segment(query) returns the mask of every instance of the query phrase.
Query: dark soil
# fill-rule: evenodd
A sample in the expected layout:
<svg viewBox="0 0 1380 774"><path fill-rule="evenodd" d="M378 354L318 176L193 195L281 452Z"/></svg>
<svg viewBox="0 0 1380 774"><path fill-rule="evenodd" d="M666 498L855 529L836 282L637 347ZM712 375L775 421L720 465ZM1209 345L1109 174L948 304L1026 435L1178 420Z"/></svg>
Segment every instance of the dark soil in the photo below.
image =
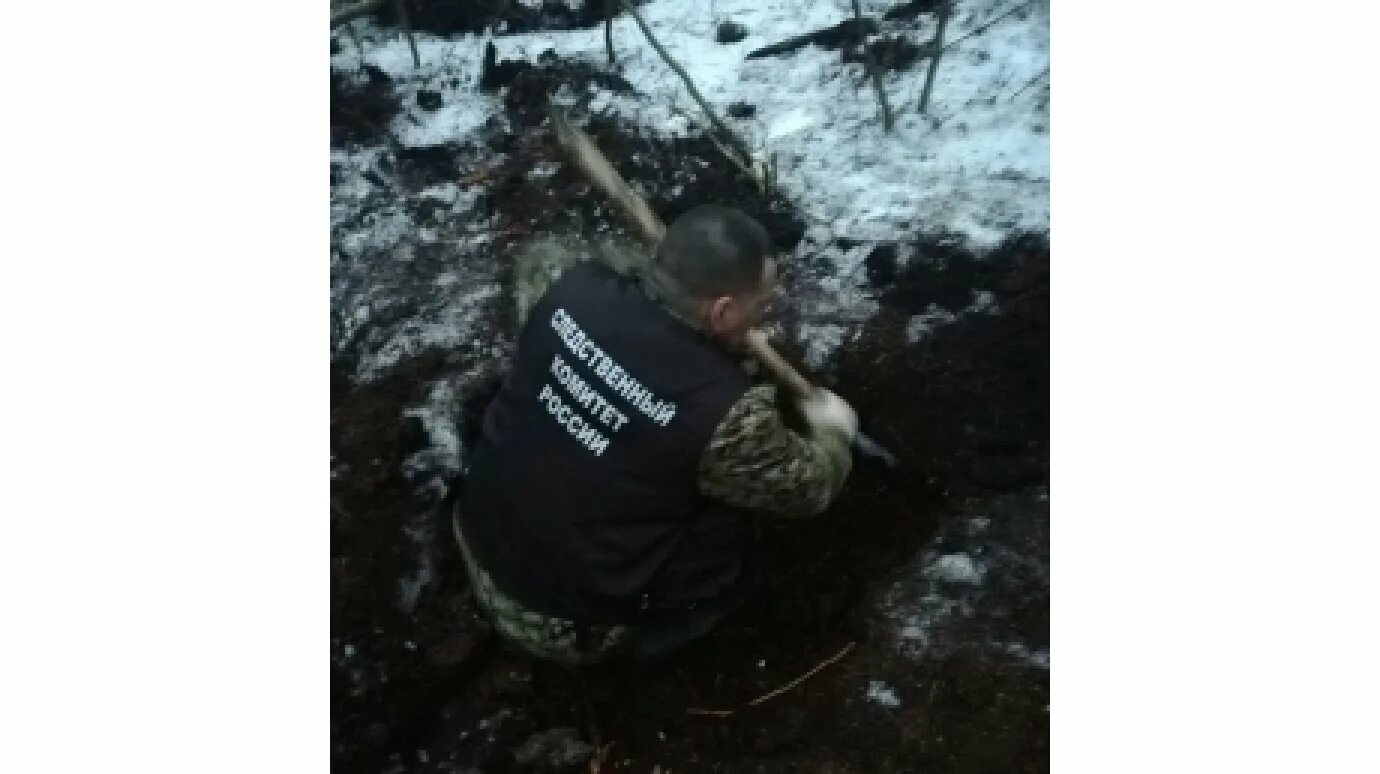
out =
<svg viewBox="0 0 1380 774"><path fill-rule="evenodd" d="M725 112L729 117L739 119L745 119L752 118L756 113L756 107L750 103L742 102L733 102L726 107Z"/></svg>
<svg viewBox="0 0 1380 774"><path fill-rule="evenodd" d="M882 70L902 71L910 68L920 60L923 48L900 36L888 36L867 44L864 52L857 49L845 49L842 55L842 61L867 65L873 63Z"/></svg>
<svg viewBox="0 0 1380 774"><path fill-rule="evenodd" d="M732 21L724 21L719 24L716 30L715 40L719 43L728 44L740 42L748 36L748 30L742 24Z"/></svg>
<svg viewBox="0 0 1380 774"><path fill-rule="evenodd" d="M1012 672L963 651L912 669L910 679L931 687L924 713L908 710L905 723L856 700L856 678L896 669L868 659L864 595L937 532L945 503L1018 490L1048 477L1047 380L1048 251L1040 238L1024 238L981 261L940 242L922 240L918 259L882 281L884 306L858 344L844 352L834 387L852 401L878 438L898 453L904 466L897 474L861 466L829 516L814 521L761 527L768 582L757 599L664 669L647 674L611 670L587 676L603 740L616 742L608 760L629 762L630 770L649 771L654 762L677 770L766 771L1047 771L1047 673ZM418 388L447 367L440 355L415 360L382 382L358 388L339 381L333 394L333 451L348 471L333 482L333 630L365 636L369 649L350 669L370 669L367 698L350 696L343 676L334 685L337 764L344 770L377 771L388 749L408 770L447 771L453 762L490 771L520 770L508 752L537 730L585 724L579 684L561 669L526 661L489 642L465 595L462 569L448 542L437 568L438 585L410 615L398 612L385 578L406 577L411 550L393 526L436 504L418 500L396 463L419 439L399 416ZM961 310L974 288L993 288L1004 314L969 316L938 331L927 345L907 346L904 320L933 303ZM852 640L864 644L857 654L786 697L727 719L687 715L688 707L731 708L785 683ZM1047 639L1047 605L1029 609L1026 633ZM506 710L490 736L475 725ZM420 748L433 765L421 765L414 754Z"/></svg>
<svg viewBox="0 0 1380 774"><path fill-rule="evenodd" d="M369 68L368 77L362 84L348 74L332 69L330 77L330 126L332 146L373 142L387 135L389 123L400 107L388 77L376 68Z"/></svg>

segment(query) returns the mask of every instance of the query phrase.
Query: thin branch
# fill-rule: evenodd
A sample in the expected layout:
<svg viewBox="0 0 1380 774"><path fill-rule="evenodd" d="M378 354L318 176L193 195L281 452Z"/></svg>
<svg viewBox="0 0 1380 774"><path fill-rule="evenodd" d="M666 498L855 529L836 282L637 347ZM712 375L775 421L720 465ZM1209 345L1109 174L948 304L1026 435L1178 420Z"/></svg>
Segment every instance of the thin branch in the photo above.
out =
<svg viewBox="0 0 1380 774"><path fill-rule="evenodd" d="M352 24L348 24L344 26L349 36L355 44L357 50L360 66L363 66L365 59L365 54L360 37Z"/></svg>
<svg viewBox="0 0 1380 774"><path fill-rule="evenodd" d="M874 55L867 47L865 33L861 40L865 57L865 66L870 75L882 112L884 130L889 133L892 131L893 119L891 108L880 75ZM852 7L861 31L863 19L859 0L852 0Z"/></svg>
<svg viewBox="0 0 1380 774"><path fill-rule="evenodd" d="M1021 3L1011 8L949 43L942 48L946 50L955 46L959 43L970 38L985 32L993 26L1007 17L1031 5L1034 0L1028 0L1027 2Z"/></svg>
<svg viewBox="0 0 1380 774"><path fill-rule="evenodd" d="M1032 78L1008 99L1013 102L1019 95L1023 93L1038 82L1050 74L1050 68L1047 66L1044 70Z"/></svg>
<svg viewBox="0 0 1380 774"><path fill-rule="evenodd" d="M333 29L339 25L367 15L384 5L385 0L363 0L363 2L334 11L331 16L331 28Z"/></svg>
<svg viewBox="0 0 1380 774"><path fill-rule="evenodd" d="M615 4L619 0L605 0L605 13L606 17L605 30L605 40L608 62L609 66L612 67L616 64L612 38L612 24L615 13Z"/></svg>
<svg viewBox="0 0 1380 774"><path fill-rule="evenodd" d="M414 36L411 29L409 20L406 9L406 0L393 0L395 9L398 16L409 46L414 65L414 69L420 69L420 59Z"/></svg>
<svg viewBox="0 0 1380 774"><path fill-rule="evenodd" d="M856 645L856 642L851 642L833 656L820 663L799 677L782 687L761 696L749 702L748 706L757 706L775 697L792 689L800 684L831 664L835 663L851 652Z"/></svg>
<svg viewBox="0 0 1380 774"><path fill-rule="evenodd" d="M930 45L930 49L934 52L930 59L925 81L919 104L919 113L924 115L927 110L934 80L943 50L943 35L952 7L952 1L944 0L941 5L937 28L935 36Z"/></svg>
<svg viewBox="0 0 1380 774"><path fill-rule="evenodd" d="M841 650L831 657L823 661L787 684L747 702L747 706L754 707L764 703L796 687L825 668L840 660L854 649L856 642L851 642ZM734 714L735 710L717 710L698 708L687 708L687 714L693 715L719 717L729 717Z"/></svg>
<svg viewBox="0 0 1380 774"><path fill-rule="evenodd" d="M620 0L624 9L631 15L651 45L681 79L691 95L705 112L714 126L723 133L726 139L743 158L745 163L750 162L751 155L746 144L725 124L698 90L682 66L675 61L656 38L634 5L625 0Z"/></svg>

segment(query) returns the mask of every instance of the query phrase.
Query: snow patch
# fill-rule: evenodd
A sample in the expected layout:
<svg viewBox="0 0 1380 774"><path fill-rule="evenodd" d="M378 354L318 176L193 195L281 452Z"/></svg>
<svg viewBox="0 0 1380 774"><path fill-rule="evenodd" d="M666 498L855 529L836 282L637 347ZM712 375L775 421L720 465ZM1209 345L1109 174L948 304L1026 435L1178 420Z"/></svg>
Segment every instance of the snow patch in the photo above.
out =
<svg viewBox="0 0 1380 774"><path fill-rule="evenodd" d="M457 295L429 319L410 318L404 321L380 347L361 356L358 371L361 380L371 380L390 370L405 358L416 356L430 349L455 349L467 344L479 347L481 340L472 337L474 329L484 317L484 303L499 298L501 287L495 283L471 289Z"/></svg>
<svg viewBox="0 0 1380 774"><path fill-rule="evenodd" d="M926 577L955 583L980 584L985 574L986 570L966 554L957 553L940 556L924 569Z"/></svg>
<svg viewBox="0 0 1380 774"><path fill-rule="evenodd" d="M874 680L869 682L866 694L866 699L883 707L896 708L900 706L901 702L894 689L884 681Z"/></svg>
<svg viewBox="0 0 1380 774"><path fill-rule="evenodd" d="M969 502L946 518L947 525L874 597L873 613L889 633L897 654L915 661L943 657L957 649L978 646L986 659L1048 670L1049 652L1047 633L1023 623L1027 616L1017 614L1024 606L1048 604L1048 509L1042 496L1048 489L1037 486L1022 493Z"/></svg>
<svg viewBox="0 0 1380 774"><path fill-rule="evenodd" d="M913 345L927 338L943 326L949 325L971 315L998 315L1001 311L993 292L986 290L974 290L971 303L956 313L932 303L928 305L925 312L914 315L908 320L906 331L907 342Z"/></svg>
<svg viewBox="0 0 1380 774"><path fill-rule="evenodd" d="M403 474L414 481L430 475L425 485L432 489L439 499L447 494L445 479L460 472L462 447L458 424L459 398L452 382L442 381L435 384L429 394L425 405L406 409L403 416L418 418L431 443L427 447L409 456L402 464Z"/></svg>
<svg viewBox="0 0 1380 774"><path fill-rule="evenodd" d="M909 320L906 327L906 339L909 344L913 345L925 339L942 326L954 323L959 319L957 315L935 304L931 303L925 312L912 316Z"/></svg>
<svg viewBox="0 0 1380 774"><path fill-rule="evenodd" d="M836 323L820 324L805 323L799 326L797 338L804 347L803 360L810 369L817 370L821 369L832 355L843 343L848 332L845 326Z"/></svg>

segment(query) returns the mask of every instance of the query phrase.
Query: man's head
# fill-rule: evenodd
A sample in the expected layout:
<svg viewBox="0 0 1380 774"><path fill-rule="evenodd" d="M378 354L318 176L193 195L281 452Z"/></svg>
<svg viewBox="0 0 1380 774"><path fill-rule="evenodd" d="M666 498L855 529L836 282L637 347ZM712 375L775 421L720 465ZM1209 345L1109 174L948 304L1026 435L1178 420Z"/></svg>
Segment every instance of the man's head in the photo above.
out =
<svg viewBox="0 0 1380 774"><path fill-rule="evenodd" d="M746 331L760 322L775 290L776 268L770 236L760 223L738 210L714 205L702 205L687 212L669 226L655 254L654 265L659 279L683 311L693 315L713 335L729 341L738 341Z"/></svg>

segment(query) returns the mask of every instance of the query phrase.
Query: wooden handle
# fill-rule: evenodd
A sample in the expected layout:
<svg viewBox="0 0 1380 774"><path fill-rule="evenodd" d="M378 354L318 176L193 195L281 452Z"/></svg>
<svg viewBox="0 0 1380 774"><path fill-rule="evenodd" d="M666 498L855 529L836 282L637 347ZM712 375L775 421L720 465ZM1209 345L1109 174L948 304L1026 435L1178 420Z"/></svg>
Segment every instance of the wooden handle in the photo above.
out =
<svg viewBox="0 0 1380 774"><path fill-rule="evenodd" d="M807 397L817 389L806 379L771 346L765 333L759 329L752 329L747 332L746 340L749 347L778 381L786 386L799 397Z"/></svg>
<svg viewBox="0 0 1380 774"><path fill-rule="evenodd" d="M606 158L583 132L573 126L558 108L550 106L549 113L556 138L575 163L594 184L614 201L624 213L630 217L648 241L654 245L660 241L665 231L664 225L646 204L644 199L631 189Z"/></svg>

